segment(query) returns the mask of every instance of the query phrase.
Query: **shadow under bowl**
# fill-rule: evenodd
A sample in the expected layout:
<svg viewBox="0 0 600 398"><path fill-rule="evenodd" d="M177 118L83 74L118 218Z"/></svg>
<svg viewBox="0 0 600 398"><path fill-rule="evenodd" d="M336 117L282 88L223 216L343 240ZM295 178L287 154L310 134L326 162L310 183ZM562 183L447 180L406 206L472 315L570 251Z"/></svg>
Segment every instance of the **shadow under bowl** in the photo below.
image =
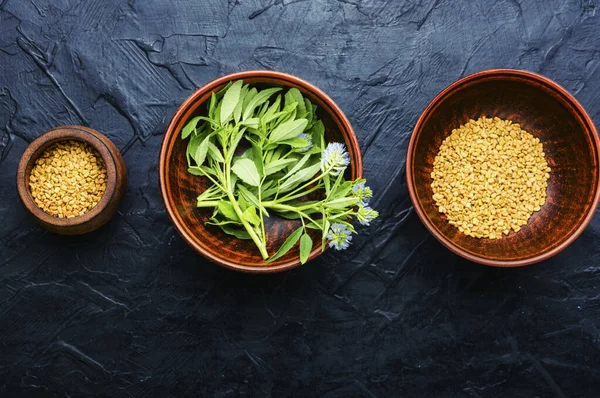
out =
<svg viewBox="0 0 600 398"><path fill-rule="evenodd" d="M592 218L599 200L599 142L595 126L583 107L562 87L543 76L524 71L502 69L484 71L463 78L442 91L428 106L417 121L409 144L407 156L407 180L410 196L417 213L424 224L440 242L455 253L472 261L493 266L523 266L544 260L561 251L580 235ZM432 197L431 178L433 163L442 142L455 129L472 119L477 119L483 116L507 119L520 124L522 128L541 140L551 172L547 190L547 200L541 210L533 214L527 225L520 230L496 240L474 238L464 235L448 223L446 216L440 213Z"/></svg>
<svg viewBox="0 0 600 398"><path fill-rule="evenodd" d="M187 141L181 140L181 130L192 117L206 114L206 103L212 93L220 90L230 81L241 80L260 89L273 87L296 88L313 103L318 106L317 115L325 124L325 138L327 142L344 142L350 157L350 166L345 177L354 180L362 177L363 169L359 145L353 129L348 119L334 101L322 91L306 81L285 73L270 71L245 71L224 76L210 82L196 91L184 101L176 112L167 128L162 145L159 160L159 177L162 196L168 213L180 234L189 245L200 254L212 261L227 268L250 273L267 273L283 271L300 265L298 245L276 261L266 264L253 241L237 239L221 231L219 227L205 224L212 216L212 209L200 209L196 207L196 197L209 187L207 179L189 174L186 155ZM267 250L270 255L274 254L290 234L301 225L301 220L287 220L273 215L265 219L265 227L267 238ZM309 260L321 254L321 240L319 231L309 230L313 243L313 249L309 256Z"/></svg>

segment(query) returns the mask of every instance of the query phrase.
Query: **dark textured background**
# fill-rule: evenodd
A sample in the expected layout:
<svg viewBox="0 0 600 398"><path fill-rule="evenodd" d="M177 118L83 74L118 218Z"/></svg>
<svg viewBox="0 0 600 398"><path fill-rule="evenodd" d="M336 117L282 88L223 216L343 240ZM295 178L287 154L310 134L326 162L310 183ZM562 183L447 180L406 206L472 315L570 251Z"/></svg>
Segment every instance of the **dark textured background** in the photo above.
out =
<svg viewBox="0 0 600 398"><path fill-rule="evenodd" d="M216 397L597 397L600 385L600 216L571 247L550 261L521 269L494 269L466 262L450 253L428 234L412 209L405 183L404 160L408 137L419 114L437 92L460 77L486 68L509 67L540 72L568 88L583 104L597 123L600 119L600 13L598 0L383 1L179 0L95 1L73 0L0 0L0 397L52 396L163 397L197 396ZM276 69L298 75L325 90L349 116L362 145L367 179L377 195L373 205L382 213L379 221L342 254L329 252L317 260L291 272L269 276L243 275L219 268L196 255L177 234L164 210L157 183L157 158L164 128L179 103L201 84L228 72L260 68ZM27 217L16 195L15 180L16 165L27 144L48 128L68 124L84 124L107 134L122 150L129 172L129 186L117 216L99 231L82 237L59 237L44 231Z"/></svg>

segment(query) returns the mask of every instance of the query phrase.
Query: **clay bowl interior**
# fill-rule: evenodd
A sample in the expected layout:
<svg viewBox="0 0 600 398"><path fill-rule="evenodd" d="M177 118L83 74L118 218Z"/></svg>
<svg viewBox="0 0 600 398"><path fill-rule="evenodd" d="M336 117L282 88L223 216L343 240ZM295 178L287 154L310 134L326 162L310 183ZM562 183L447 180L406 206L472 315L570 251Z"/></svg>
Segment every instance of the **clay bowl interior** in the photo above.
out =
<svg viewBox="0 0 600 398"><path fill-rule="evenodd" d="M17 173L17 188L22 202L26 209L40 225L53 232L65 235L77 235L90 232L100 227L110 220L115 213L125 190L127 176L124 162L118 149L107 137L92 129L81 126L64 126L47 131L34 140L27 148L21 158ZM84 142L95 148L101 156L105 164L107 172L107 187L101 199L96 206L86 213L80 216L69 218L61 218L50 215L45 212L36 205L32 196L29 184L30 173L38 157L42 155L44 151L55 143L69 140L74 140Z"/></svg>
<svg viewBox="0 0 600 398"><path fill-rule="evenodd" d="M472 261L495 266L518 266L534 263L550 257L569 245L583 230L594 214L598 201L598 188L599 142L594 124L579 103L560 86L550 80L529 72L506 70L490 70L466 77L447 88L434 99L421 116L414 129L407 155L407 176L410 195L418 214L425 225L439 241L456 253ZM434 159L442 142L454 128L482 116L510 119L541 140L551 170L547 193L547 202L517 234L513 232L499 240L479 239L466 236L447 223L446 217L439 212L432 198L431 173Z"/></svg>
<svg viewBox="0 0 600 398"><path fill-rule="evenodd" d="M307 98L318 106L317 116L324 122L327 142L337 141L345 143L351 159L351 164L345 177L354 179L362 177L362 162L359 146L353 130L349 122L342 112L328 96L312 85L298 78L283 73L268 71L250 71L228 75L214 80L192 94L178 109L166 131L159 159L159 175L162 195L169 215L182 236L191 247L212 261L223 266L244 272L265 273L285 270L300 265L298 246L279 259L269 264L264 262L252 240L240 240L224 233L217 227L204 224L212 216L212 209L197 209L196 204L196 197L209 186L204 178L191 175L187 172L187 163L185 154L187 142L182 140L180 134L182 128L193 116L206 115L206 103L213 91L218 91L230 81L240 79L260 89L270 87L297 88ZM300 220L287 220L273 215L265 220L268 254L273 255L289 235L293 231L301 225ZM309 260L321 254L321 241L317 231L311 231L314 244Z"/></svg>

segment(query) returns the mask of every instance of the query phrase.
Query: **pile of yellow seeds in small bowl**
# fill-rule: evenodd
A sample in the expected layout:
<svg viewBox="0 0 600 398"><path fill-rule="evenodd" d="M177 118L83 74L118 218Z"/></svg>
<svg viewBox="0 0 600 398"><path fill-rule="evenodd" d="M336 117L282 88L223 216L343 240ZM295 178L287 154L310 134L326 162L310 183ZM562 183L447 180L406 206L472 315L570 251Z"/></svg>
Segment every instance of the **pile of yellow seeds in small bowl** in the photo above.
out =
<svg viewBox="0 0 600 398"><path fill-rule="evenodd" d="M104 162L98 152L87 143L74 140L70 140L57 143L46 149L36 161L29 178L29 185L34 202L47 214L61 218L69 218L83 215L92 209L100 200L106 189L107 174Z"/></svg>
<svg viewBox="0 0 600 398"><path fill-rule="evenodd" d="M533 213L540 210L546 200L546 190L550 172L540 140L509 120L482 117L475 121L471 120L451 133L443 142L435 159L431 175L432 181L433 198L440 212L445 214L450 224L457 227L460 232L473 237L496 239L508 234L512 230L517 232L526 224Z"/></svg>

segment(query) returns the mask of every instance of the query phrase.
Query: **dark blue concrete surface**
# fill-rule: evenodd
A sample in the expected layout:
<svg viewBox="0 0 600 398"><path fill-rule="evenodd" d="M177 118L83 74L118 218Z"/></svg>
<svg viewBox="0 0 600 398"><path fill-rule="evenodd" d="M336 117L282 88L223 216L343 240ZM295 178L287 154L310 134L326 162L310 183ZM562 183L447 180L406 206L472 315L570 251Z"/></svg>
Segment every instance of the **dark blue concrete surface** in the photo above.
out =
<svg viewBox="0 0 600 398"><path fill-rule="evenodd" d="M597 123L600 119L600 16L598 0L508 0L462 1L440 0L327 0L319 1L265 0L129 0L0 0L0 397L184 397L596 397L600 389L600 216L569 249L549 261L521 269L491 269L457 258L430 236L413 212L405 184L404 162L407 143L416 118L436 93L460 77L484 69L500 67L527 69L544 74L567 88L579 99ZM221 269L198 256L179 238L166 213L157 187L157 158L164 128L177 106L197 87L224 73L261 67L293 73L319 86L339 103L353 124L362 146L366 175L376 195L374 205L382 214L375 226L361 234L346 253L330 253L292 272L269 276L248 276ZM122 151L129 171L129 186L116 218L97 232L81 237L57 237L36 226L19 203L15 187L16 164L28 143L48 128L68 124L84 124L107 134Z"/></svg>

